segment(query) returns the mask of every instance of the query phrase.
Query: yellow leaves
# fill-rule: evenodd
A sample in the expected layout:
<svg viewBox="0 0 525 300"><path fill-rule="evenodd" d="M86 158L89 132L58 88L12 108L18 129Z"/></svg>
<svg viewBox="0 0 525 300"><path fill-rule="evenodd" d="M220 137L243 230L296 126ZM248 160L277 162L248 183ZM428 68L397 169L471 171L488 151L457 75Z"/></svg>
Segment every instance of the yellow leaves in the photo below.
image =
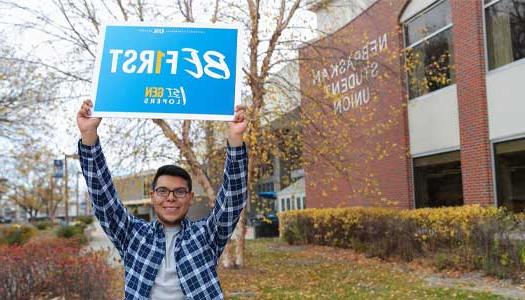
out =
<svg viewBox="0 0 525 300"><path fill-rule="evenodd" d="M279 214L281 235L291 226L298 226L307 231L308 227L302 226L312 221L313 229L326 229L324 238L329 239L333 237L341 238L342 232L335 232L328 228L350 229L354 226L358 226L363 220L373 218L388 218L409 221L414 221L417 225L424 230L416 236L423 241L429 240L430 235L438 235L442 236L455 237L460 231L470 233L470 228L477 219L484 216L493 216L502 211L494 207L480 207L479 204L459 207L429 208L410 210L400 210L393 208L373 207L375 208L355 207L339 208L309 209L298 211L283 212ZM386 199L384 199L391 207L395 207L398 202Z"/></svg>

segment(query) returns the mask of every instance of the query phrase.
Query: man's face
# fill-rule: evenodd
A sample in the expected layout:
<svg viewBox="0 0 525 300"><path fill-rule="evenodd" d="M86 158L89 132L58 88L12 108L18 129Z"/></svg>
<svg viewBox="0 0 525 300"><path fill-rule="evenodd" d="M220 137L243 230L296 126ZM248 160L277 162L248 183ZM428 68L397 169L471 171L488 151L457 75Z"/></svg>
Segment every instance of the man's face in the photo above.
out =
<svg viewBox="0 0 525 300"><path fill-rule="evenodd" d="M191 205L193 196L193 192L189 192L187 182L181 177L165 175L159 176L154 190L150 194L153 207L159 221L165 226L174 226L180 224L180 222L186 215Z"/></svg>

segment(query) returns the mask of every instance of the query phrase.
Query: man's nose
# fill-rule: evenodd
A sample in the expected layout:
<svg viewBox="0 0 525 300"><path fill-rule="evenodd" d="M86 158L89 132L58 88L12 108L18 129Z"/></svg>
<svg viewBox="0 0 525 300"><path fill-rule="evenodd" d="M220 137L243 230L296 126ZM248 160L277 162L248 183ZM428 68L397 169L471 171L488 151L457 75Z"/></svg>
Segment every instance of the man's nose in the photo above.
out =
<svg viewBox="0 0 525 300"><path fill-rule="evenodd" d="M176 199L175 195L175 191L169 191L169 193L166 199L170 201L175 201Z"/></svg>

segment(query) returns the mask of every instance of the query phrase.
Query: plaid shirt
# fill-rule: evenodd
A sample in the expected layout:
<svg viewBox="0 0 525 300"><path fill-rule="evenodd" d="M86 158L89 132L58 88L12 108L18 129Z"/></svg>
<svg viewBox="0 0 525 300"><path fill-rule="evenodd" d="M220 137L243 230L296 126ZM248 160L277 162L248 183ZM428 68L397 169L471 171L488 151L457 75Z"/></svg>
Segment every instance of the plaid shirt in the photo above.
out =
<svg viewBox="0 0 525 300"><path fill-rule="evenodd" d="M188 299L224 299L216 271L219 258L239 219L240 213L246 204L247 194L247 154L246 145L238 147L227 147L227 153L223 183L218 193L213 210L208 217L194 222L185 217L181 223L181 230L176 237L175 252L167 255L174 255L178 275L182 289ZM165 237L162 224L157 221L148 223L131 215L120 201L112 181L99 141L94 146L86 146L79 141L78 146L81 166L93 204L94 212L102 227L119 252L125 266L125 299L148 299L163 258L166 254Z"/></svg>

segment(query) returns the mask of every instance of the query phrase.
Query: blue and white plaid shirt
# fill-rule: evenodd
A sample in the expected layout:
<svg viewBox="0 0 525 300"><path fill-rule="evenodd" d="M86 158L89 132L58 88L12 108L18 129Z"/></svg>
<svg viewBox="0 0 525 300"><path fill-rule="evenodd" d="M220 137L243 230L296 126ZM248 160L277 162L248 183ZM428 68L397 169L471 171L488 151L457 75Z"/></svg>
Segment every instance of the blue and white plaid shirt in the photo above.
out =
<svg viewBox="0 0 525 300"><path fill-rule="evenodd" d="M208 217L197 221L192 221L186 218L181 222L181 231L176 237L175 252L167 255L174 255L178 275L182 289L188 299L224 299L216 271L219 258L239 219L240 213L246 204L247 194L247 154L246 145L238 147L227 147L227 153L223 183L218 193L213 210ZM93 146L86 146L79 141L78 146L81 166L93 204L94 212L104 230L118 250L124 263L125 271L125 299L148 299L153 285L166 251L163 225L156 221L149 223L130 215L119 199L113 184L99 141Z"/></svg>

